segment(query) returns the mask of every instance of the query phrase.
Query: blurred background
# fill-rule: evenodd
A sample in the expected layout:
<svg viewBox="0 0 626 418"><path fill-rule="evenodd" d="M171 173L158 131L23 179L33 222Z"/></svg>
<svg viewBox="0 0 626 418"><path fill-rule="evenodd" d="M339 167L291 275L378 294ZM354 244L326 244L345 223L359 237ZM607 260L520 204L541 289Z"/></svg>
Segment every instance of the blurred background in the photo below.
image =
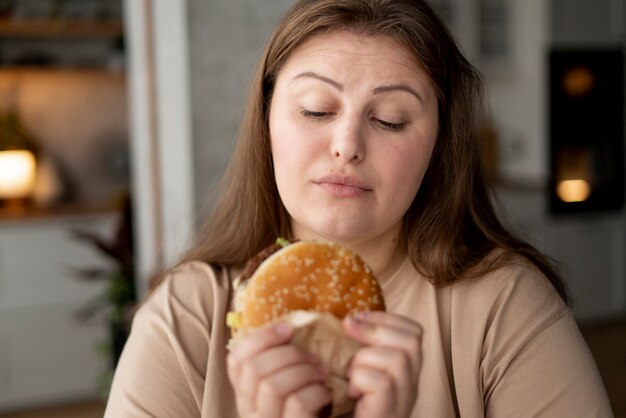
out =
<svg viewBox="0 0 626 418"><path fill-rule="evenodd" d="M0 417L101 417L112 371L124 341L132 307L143 296L154 273L173 263L194 237L194 231L213 204L215 191L233 146L252 74L265 40L291 0L0 0ZM490 110L483 135L496 204L510 228L559 262L574 298L573 309L603 375L617 417L626 417L626 224L624 204L624 46L626 42L626 0L438 0L432 2L447 21L467 56L483 72Z"/></svg>

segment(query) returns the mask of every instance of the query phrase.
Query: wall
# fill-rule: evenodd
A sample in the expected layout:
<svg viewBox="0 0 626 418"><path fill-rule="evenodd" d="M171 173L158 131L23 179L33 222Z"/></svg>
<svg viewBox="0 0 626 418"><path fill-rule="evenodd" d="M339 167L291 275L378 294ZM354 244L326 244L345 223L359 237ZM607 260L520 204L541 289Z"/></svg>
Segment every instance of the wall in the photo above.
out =
<svg viewBox="0 0 626 418"><path fill-rule="evenodd" d="M221 177L234 143L251 79L263 46L273 27L292 2L283 0L265 0L261 2L240 0L190 0L188 8L190 69L191 67L192 123L195 161L194 168L196 203L200 217L213 202L213 192Z"/></svg>
<svg viewBox="0 0 626 418"><path fill-rule="evenodd" d="M509 30L511 51L505 66L493 69L483 66L487 92L493 119L499 136L500 156L500 175L506 179L533 185L542 184L546 178L546 78L545 55L549 40L549 4L543 0L508 1L510 25Z"/></svg>

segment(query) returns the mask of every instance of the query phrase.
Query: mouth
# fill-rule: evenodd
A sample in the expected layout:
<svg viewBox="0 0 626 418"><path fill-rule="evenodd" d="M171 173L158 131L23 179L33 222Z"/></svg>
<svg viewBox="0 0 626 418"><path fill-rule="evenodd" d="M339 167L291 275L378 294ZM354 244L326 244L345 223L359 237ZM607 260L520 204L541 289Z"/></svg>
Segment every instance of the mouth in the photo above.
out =
<svg viewBox="0 0 626 418"><path fill-rule="evenodd" d="M359 179L358 177L334 174L315 179L313 183L320 187L327 192L336 197L352 197L359 196L372 191L373 187L363 180Z"/></svg>

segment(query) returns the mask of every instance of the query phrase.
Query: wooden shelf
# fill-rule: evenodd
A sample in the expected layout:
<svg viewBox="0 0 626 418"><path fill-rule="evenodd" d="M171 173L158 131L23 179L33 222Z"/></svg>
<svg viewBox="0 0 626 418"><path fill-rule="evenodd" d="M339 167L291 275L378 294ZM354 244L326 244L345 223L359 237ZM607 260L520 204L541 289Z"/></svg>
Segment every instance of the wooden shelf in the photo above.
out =
<svg viewBox="0 0 626 418"><path fill-rule="evenodd" d="M0 207L0 224L38 220L46 220L71 217L80 217L116 213L120 210L112 205L97 205L75 204L70 204L49 208L40 208L24 206L8 207Z"/></svg>
<svg viewBox="0 0 626 418"><path fill-rule="evenodd" d="M123 35L123 25L121 21L115 20L110 21L100 20L58 20L52 21L40 20L0 20L0 38L25 39L43 38L52 39L113 39Z"/></svg>

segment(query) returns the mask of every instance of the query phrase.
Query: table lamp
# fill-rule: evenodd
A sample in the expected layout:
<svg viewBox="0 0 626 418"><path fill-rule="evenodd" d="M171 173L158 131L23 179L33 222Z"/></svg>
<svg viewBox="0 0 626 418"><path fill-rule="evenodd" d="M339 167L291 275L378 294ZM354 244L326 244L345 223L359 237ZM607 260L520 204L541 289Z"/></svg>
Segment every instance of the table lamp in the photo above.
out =
<svg viewBox="0 0 626 418"><path fill-rule="evenodd" d="M36 148L29 135L21 123L16 113L11 112L0 115L0 201L11 204L22 202L29 198L34 188L36 175L36 160L35 156Z"/></svg>

